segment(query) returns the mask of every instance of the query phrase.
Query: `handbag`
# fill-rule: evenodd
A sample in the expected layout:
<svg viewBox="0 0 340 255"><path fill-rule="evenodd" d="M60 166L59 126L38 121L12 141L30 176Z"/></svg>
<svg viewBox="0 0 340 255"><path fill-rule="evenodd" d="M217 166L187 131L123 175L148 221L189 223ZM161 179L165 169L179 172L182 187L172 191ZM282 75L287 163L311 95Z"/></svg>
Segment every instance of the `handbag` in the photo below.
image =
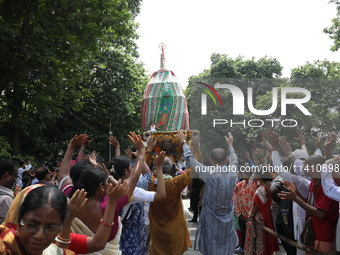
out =
<svg viewBox="0 0 340 255"><path fill-rule="evenodd" d="M312 226L312 221L310 215L306 221L305 221L304 225L303 230L300 236L301 242L303 244L306 246L314 246L314 234Z"/></svg>

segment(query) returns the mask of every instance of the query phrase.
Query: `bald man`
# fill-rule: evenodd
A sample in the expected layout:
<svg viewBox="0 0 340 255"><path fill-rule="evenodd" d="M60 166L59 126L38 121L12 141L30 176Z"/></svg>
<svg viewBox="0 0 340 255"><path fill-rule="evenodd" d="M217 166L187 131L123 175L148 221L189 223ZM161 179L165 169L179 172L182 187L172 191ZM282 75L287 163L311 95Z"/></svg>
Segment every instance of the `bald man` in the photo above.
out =
<svg viewBox="0 0 340 255"><path fill-rule="evenodd" d="M206 166L200 163L194 156L187 145L182 141L184 143L183 147L184 155L186 162L190 162L191 171L195 171L204 182L205 186L203 200L202 209L197 229L194 249L198 249L203 255L230 255L234 254L234 249L237 245L237 238L234 226L234 217L233 194L234 188L238 177L237 173L238 159L233 147L233 138L230 132L228 137L226 137L226 141L229 147L227 152L224 148L217 148L211 151L210 162L211 166ZM229 164L227 167L228 157L229 153ZM183 140L185 137L180 136Z"/></svg>

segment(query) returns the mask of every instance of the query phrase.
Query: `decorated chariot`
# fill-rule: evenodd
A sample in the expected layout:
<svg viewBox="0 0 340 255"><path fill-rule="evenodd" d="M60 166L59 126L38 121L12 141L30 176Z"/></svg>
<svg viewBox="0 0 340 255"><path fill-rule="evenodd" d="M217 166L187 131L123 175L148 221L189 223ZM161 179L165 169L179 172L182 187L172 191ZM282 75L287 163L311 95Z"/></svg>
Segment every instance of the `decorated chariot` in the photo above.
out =
<svg viewBox="0 0 340 255"><path fill-rule="evenodd" d="M156 143L154 150L155 154L161 151L165 151L176 160L182 156L182 148L180 140L178 138L178 130L182 130L186 134L189 140L191 136L199 136L199 131L190 131L189 126L189 116L186 98L182 88L177 79L173 71L165 68L165 63L164 52L165 46L162 42L159 46L162 51L161 58L161 65L160 69L152 74L148 83L144 91L141 108L142 128L144 139L146 139L151 135Z"/></svg>

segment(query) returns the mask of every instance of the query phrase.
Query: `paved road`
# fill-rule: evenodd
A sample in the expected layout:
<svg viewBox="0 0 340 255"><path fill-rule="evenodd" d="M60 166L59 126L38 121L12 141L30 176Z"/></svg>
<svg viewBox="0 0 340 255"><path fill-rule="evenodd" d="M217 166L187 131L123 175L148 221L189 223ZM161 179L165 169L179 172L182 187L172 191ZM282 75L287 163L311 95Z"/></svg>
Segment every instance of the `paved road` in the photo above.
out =
<svg viewBox="0 0 340 255"><path fill-rule="evenodd" d="M196 231L197 223L193 223L187 222L191 243L194 244L195 237ZM193 213L188 210L189 206L190 208L190 200L188 199L183 199L182 202L183 202L184 210L185 215L187 220L193 219L192 218ZM188 248L190 249L183 254L184 255L203 255L199 251ZM287 254L284 250L280 244L280 251L275 253L277 255L285 255ZM237 254L236 252L235 255Z"/></svg>

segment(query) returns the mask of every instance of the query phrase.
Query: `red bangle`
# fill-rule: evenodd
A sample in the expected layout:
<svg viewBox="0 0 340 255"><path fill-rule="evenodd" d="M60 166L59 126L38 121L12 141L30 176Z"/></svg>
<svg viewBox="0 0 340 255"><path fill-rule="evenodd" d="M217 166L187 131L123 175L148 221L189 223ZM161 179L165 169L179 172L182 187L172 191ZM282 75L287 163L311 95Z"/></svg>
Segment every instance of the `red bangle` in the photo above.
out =
<svg viewBox="0 0 340 255"><path fill-rule="evenodd" d="M107 223L102 220L104 219L101 219L100 222L101 223L105 226L112 227L114 224L114 222L110 223Z"/></svg>
<svg viewBox="0 0 340 255"><path fill-rule="evenodd" d="M67 242L71 241L71 238L67 239L68 238L64 238L62 237L58 234L57 238L61 240L62 241Z"/></svg>
<svg viewBox="0 0 340 255"><path fill-rule="evenodd" d="M304 145L306 143L301 143L299 144Z"/></svg>

